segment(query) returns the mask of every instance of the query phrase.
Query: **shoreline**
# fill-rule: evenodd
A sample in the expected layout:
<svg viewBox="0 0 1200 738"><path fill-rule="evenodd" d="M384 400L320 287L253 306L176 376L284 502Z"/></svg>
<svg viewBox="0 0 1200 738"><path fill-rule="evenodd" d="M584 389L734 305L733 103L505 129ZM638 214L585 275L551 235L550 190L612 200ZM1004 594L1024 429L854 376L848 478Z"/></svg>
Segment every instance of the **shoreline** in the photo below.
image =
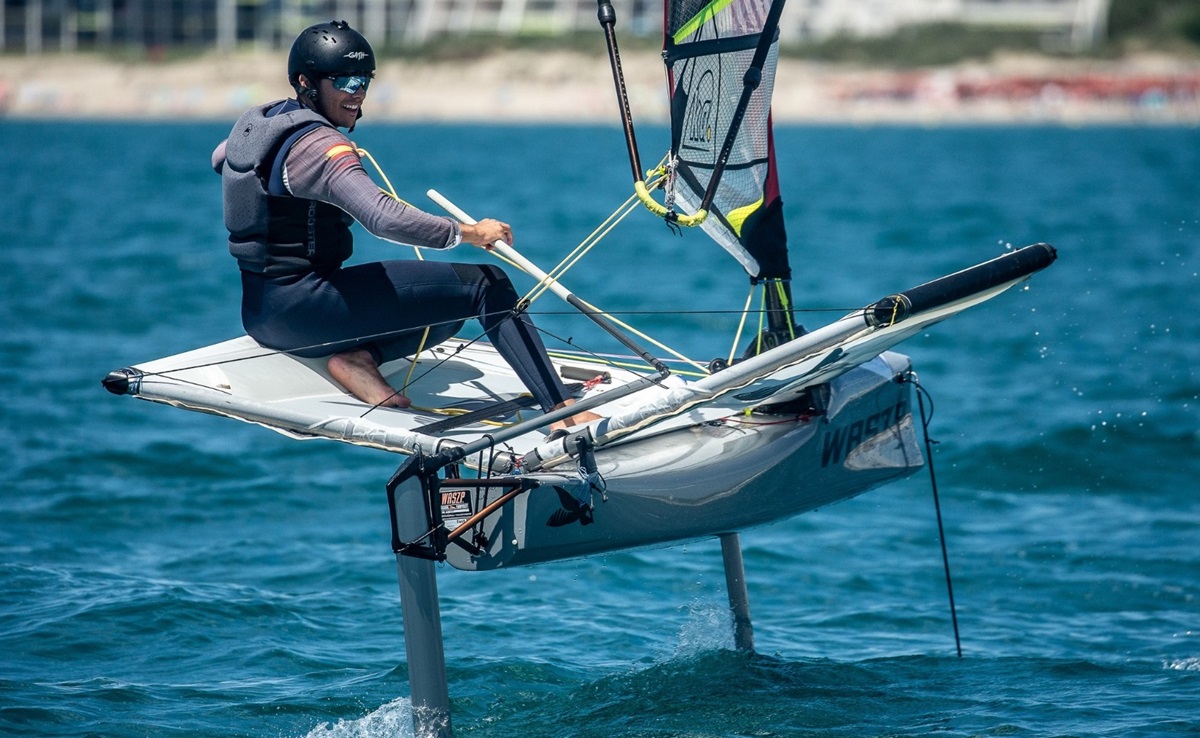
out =
<svg viewBox="0 0 1200 738"><path fill-rule="evenodd" d="M776 124L1131 124L1200 124L1200 62L1150 54L1114 62L1063 60L1013 55L984 63L972 62L930 69L895 70L834 65L784 58L779 61L773 105ZM223 56L215 53L184 61L132 63L86 54L0 57L0 118L87 120L232 120L253 104L292 95L284 74L284 54L244 52ZM509 51L453 62L383 61L363 109L367 117L384 122L461 122L619 124L611 71L605 57L562 50L547 52ZM635 122L665 123L668 111L662 64L658 53L636 52L622 55L627 89Z"/></svg>

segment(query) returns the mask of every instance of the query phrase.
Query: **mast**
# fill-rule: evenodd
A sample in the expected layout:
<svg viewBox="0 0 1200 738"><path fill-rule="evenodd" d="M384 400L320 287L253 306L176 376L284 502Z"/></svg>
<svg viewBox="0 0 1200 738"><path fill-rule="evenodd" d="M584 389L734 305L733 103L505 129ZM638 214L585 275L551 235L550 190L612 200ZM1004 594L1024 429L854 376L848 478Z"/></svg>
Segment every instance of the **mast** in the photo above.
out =
<svg viewBox="0 0 1200 738"><path fill-rule="evenodd" d="M761 213L747 229L743 238L744 248L754 256L759 266L759 274L750 276L750 282L764 288L766 319L766 327L747 349L747 355L754 355L803 335L807 331L795 321L791 288L791 271L787 237L777 172L772 121L767 122L768 152L767 173L764 189L764 206Z"/></svg>
<svg viewBox="0 0 1200 738"><path fill-rule="evenodd" d="M634 133L632 119L615 32L616 14L610 0L598 0L598 8L597 17L605 33L606 44L613 74L619 109L624 129L634 184L635 191L642 204L654 214L676 224L686 226L697 226L705 220L707 213L702 210L690 215L682 215L654 200L642 171L639 153Z"/></svg>
<svg viewBox="0 0 1200 738"><path fill-rule="evenodd" d="M640 160L628 97L623 74L615 31L616 12L609 0L598 0L597 17L604 31L606 43L624 131L626 140L633 179L636 183L643 180Z"/></svg>

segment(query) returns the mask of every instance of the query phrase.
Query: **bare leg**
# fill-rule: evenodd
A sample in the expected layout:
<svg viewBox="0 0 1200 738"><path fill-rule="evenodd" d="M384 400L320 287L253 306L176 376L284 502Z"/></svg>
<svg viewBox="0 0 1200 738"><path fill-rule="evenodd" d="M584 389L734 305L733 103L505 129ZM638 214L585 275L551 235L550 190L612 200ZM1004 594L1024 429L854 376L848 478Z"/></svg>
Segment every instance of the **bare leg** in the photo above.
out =
<svg viewBox="0 0 1200 738"><path fill-rule="evenodd" d="M387 382L379 371L374 359L370 352L364 349L360 349L337 354L328 358L327 367L332 377L355 397L369 404L386 407L405 408L411 406L411 400L398 392Z"/></svg>
<svg viewBox="0 0 1200 738"><path fill-rule="evenodd" d="M584 424L601 419L604 417L586 410L585 411L553 423L549 426L551 430L563 429L580 424ZM557 409L575 404L575 399L569 399L555 406L551 409Z"/></svg>

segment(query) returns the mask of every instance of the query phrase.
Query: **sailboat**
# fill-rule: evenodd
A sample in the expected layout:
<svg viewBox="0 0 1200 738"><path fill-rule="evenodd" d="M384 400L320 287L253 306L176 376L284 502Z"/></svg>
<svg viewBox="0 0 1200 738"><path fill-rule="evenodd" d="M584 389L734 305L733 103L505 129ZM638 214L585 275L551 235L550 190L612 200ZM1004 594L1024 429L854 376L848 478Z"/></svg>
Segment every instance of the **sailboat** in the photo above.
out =
<svg viewBox="0 0 1200 738"><path fill-rule="evenodd" d="M380 368L386 379L399 387L416 367L422 379L404 386L413 406L404 409L371 407L350 396L328 376L324 362L270 350L245 337L113 371L102 382L110 392L258 424L298 439L327 439L399 453L405 458L386 485L400 577L414 706L436 735L450 735L434 562L465 570L488 570L716 536L722 541L740 645L752 647L736 532L823 507L916 472L924 463L913 410L914 378L910 359L889 349L941 321L998 296L1055 261L1056 251L1046 243L1027 246L912 288L880 297L828 324L808 331L795 322L784 220L775 163L770 112L782 0L721 0L665 3L664 50L671 109L671 142L662 164L644 172L625 90L611 2L598 1L598 16L605 35L636 197L656 216L674 228L698 229L730 253L765 299L765 322L742 355L709 362L691 361L694 375L686 377L651 352L620 323L501 242L494 249L623 344L640 365L582 353L555 353L553 364L575 394L574 407L538 413L521 382L489 344L458 338ZM587 408L603 416L597 423L546 436L548 424ZM433 191L433 198L464 222L470 216Z"/></svg>

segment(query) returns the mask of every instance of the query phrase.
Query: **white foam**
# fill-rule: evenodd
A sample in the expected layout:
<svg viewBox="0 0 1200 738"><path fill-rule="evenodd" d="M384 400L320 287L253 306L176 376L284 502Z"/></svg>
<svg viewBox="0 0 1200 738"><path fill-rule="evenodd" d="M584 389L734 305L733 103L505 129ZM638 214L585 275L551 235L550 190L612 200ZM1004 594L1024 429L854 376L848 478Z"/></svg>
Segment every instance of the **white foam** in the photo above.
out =
<svg viewBox="0 0 1200 738"><path fill-rule="evenodd" d="M694 657L709 651L734 650L732 614L727 604L697 599L689 604L687 621L681 626L673 658L685 658Z"/></svg>
<svg viewBox="0 0 1200 738"><path fill-rule="evenodd" d="M324 723L310 731L305 738L414 738L411 701L407 698L398 698L355 720L339 720L336 724Z"/></svg>
<svg viewBox="0 0 1200 738"><path fill-rule="evenodd" d="M1200 657L1194 657L1190 658L1170 661L1163 661L1164 669L1183 671L1200 671Z"/></svg>

